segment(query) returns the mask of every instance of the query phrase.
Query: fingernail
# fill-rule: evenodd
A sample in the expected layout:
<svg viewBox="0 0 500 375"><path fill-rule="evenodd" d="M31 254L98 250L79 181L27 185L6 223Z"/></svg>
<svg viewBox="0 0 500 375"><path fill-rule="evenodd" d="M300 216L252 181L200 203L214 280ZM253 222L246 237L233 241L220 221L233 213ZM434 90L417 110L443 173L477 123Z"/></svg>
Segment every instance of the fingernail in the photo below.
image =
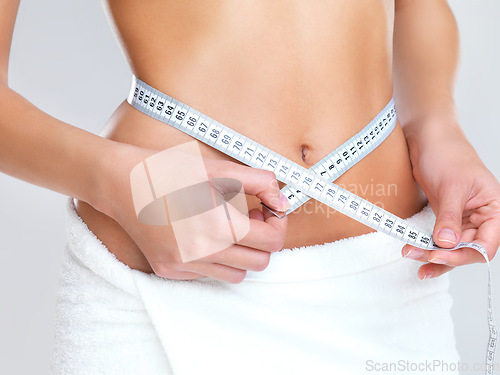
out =
<svg viewBox="0 0 500 375"><path fill-rule="evenodd" d="M451 243L452 244L456 244L458 239L457 240L457 235L450 229L444 228L446 229L441 229L438 234L438 240L445 242Z"/></svg>
<svg viewBox="0 0 500 375"><path fill-rule="evenodd" d="M290 203L289 201L282 191L281 190L279 196L281 208L284 208L282 209L287 210L289 207L290 209Z"/></svg>
<svg viewBox="0 0 500 375"><path fill-rule="evenodd" d="M447 261L443 259L439 258L432 258L434 259L429 259L429 262L436 264L447 264Z"/></svg>
<svg viewBox="0 0 500 375"><path fill-rule="evenodd" d="M430 271L428 274L427 272L421 280L423 280L428 279L433 277L433 275Z"/></svg>
<svg viewBox="0 0 500 375"><path fill-rule="evenodd" d="M410 251L404 256L407 258L414 259L414 260L418 259L424 254L423 250L417 249L410 249Z"/></svg>

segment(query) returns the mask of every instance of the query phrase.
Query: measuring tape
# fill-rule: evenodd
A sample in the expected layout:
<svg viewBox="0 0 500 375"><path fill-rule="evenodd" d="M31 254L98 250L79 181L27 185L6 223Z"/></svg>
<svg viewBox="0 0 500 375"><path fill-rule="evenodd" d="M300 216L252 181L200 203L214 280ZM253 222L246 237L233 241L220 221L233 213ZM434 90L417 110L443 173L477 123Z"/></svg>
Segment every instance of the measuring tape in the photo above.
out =
<svg viewBox="0 0 500 375"><path fill-rule="evenodd" d="M426 250L445 250L450 251L467 247L477 250L485 259L488 267L488 288L487 311L489 337L486 358L486 374L493 374L494 357L498 335L494 320L492 305L492 287L491 270L487 252L481 245L471 242L460 242L456 247L449 249L440 248L433 240L432 235L389 212L336 185L330 181L335 180L372 151L389 135L396 123L396 112L393 100L361 131L312 167L307 169L258 143L159 91L133 76L131 88L127 101L136 109L181 131L241 162L255 168L273 171L277 179L287 184L282 190L289 199L291 206L283 215L265 206L277 216L282 217L293 211L312 198L374 229L406 243Z"/></svg>
<svg viewBox="0 0 500 375"><path fill-rule="evenodd" d="M334 181L347 171L381 144L393 130L397 121L395 106L392 98L384 109L363 129L358 133L307 170L330 181ZM282 217L292 212L310 199L311 197L294 188L290 185L287 185L281 190L290 202L290 208L284 212L279 212L272 209L263 204L268 209L278 217Z"/></svg>

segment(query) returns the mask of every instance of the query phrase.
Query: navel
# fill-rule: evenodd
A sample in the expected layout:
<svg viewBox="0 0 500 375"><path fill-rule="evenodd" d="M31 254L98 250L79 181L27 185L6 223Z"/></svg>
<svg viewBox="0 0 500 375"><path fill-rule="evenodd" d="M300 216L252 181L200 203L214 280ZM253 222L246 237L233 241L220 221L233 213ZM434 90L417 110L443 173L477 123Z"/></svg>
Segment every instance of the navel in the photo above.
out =
<svg viewBox="0 0 500 375"><path fill-rule="evenodd" d="M302 145L301 148L301 153L302 159L305 164L310 164L310 148L306 145Z"/></svg>

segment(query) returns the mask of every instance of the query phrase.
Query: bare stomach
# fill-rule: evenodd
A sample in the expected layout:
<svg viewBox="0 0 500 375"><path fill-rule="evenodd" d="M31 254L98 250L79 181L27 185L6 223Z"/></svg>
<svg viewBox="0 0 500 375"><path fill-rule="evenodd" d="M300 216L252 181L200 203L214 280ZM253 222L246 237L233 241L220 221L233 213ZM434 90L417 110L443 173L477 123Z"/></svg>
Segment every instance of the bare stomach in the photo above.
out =
<svg viewBox="0 0 500 375"><path fill-rule="evenodd" d="M392 70L392 38L394 18L394 0L357 1L339 0L330 2L272 1L239 2L229 1L153 1L148 7L137 1L108 0L108 7L133 73L145 82L301 165L309 168L364 127L389 101L393 93ZM405 219L423 208L426 199L413 178L406 141L399 123L384 143L335 182L345 188ZM324 243L369 232L371 229L315 201L311 200L289 216L285 248ZM189 141L193 138L140 112L125 102L120 105L101 132L102 136L121 142L159 150ZM76 210L89 227L118 259L132 268L151 272L151 268L138 247L118 223L83 202L78 202ZM200 142L201 153L208 158L235 160ZM250 197L248 201L249 209L261 207L258 200Z"/></svg>
<svg viewBox="0 0 500 375"><path fill-rule="evenodd" d="M388 102L390 94L376 100L371 108L360 107L355 119L364 118L366 122L350 121L347 126L325 122L302 124L281 121L272 111L268 117L243 119L245 115L231 102L218 117L216 108L221 106L219 102L207 106L205 113L237 131L307 168L313 165L365 126ZM409 217L422 209L426 200L412 175L406 141L398 122L395 129L379 147L335 182L341 186L403 218ZM284 248L290 248L325 243L370 232L371 229L351 219L312 199L289 215L288 228ZM134 109L126 102L122 102L100 134L104 137L146 148L160 150L193 140L193 138ZM116 258L134 269L152 273L151 268L138 247L118 223L84 202L78 201L76 207L78 213L90 228ZM207 145L197 141L204 157L239 162ZM258 198L248 197L249 209L261 207ZM195 108L200 108L190 103L188 94L181 100ZM198 101L195 94L192 101ZM227 117L227 122L219 118Z"/></svg>

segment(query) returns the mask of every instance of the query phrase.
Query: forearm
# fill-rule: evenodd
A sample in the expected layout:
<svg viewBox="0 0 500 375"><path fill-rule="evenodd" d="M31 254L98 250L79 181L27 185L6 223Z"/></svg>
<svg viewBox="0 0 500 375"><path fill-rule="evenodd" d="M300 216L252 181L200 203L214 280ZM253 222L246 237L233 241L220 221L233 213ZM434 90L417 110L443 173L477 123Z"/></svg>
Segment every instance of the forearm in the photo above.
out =
<svg viewBox="0 0 500 375"><path fill-rule="evenodd" d="M396 8L394 38L394 59L393 63L395 95L396 104L398 109L398 116L409 142L411 150L412 142L424 143L424 140L450 138L465 139L458 123L453 95L459 54L459 41L457 24L453 14L445 0L396 0Z"/></svg>
<svg viewBox="0 0 500 375"><path fill-rule="evenodd" d="M21 96L4 85L0 85L0 171L19 179L87 202L96 207L103 207L104 178L112 160L116 160L116 153L121 152L120 144L67 124L52 117L37 108Z"/></svg>

